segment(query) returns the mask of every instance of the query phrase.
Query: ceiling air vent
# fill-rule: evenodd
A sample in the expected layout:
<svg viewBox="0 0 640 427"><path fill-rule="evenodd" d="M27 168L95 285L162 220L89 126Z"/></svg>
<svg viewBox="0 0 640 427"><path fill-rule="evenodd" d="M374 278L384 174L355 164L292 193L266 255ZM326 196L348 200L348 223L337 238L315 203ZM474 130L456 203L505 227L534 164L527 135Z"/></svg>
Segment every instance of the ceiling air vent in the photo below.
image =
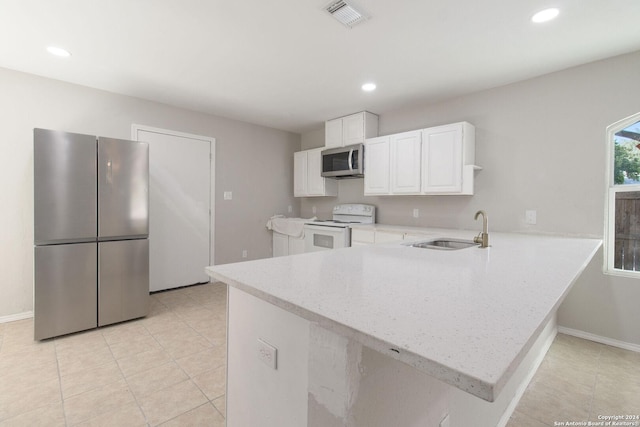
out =
<svg viewBox="0 0 640 427"><path fill-rule="evenodd" d="M339 0L331 3L324 9L328 12L342 24L350 28L367 19L366 15L355 8L352 3L349 3L343 0Z"/></svg>

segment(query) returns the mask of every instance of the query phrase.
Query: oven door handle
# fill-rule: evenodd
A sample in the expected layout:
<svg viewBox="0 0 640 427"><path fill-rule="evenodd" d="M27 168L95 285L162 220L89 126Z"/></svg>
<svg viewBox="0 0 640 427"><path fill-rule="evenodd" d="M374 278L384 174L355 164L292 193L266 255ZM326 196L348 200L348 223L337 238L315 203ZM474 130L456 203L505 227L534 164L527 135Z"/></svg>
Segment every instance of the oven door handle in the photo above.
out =
<svg viewBox="0 0 640 427"><path fill-rule="evenodd" d="M348 159L349 170L352 171L353 171L353 157L354 149L350 149Z"/></svg>

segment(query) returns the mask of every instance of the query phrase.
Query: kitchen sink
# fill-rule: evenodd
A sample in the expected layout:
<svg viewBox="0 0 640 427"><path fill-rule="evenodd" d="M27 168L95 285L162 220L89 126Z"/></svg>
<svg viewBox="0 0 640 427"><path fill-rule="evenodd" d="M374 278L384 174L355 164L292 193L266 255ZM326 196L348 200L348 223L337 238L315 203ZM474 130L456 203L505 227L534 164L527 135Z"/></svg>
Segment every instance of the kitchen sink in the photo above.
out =
<svg viewBox="0 0 640 427"><path fill-rule="evenodd" d="M419 248L431 249L440 250L456 250L463 249L471 247L477 247L480 245L470 240L468 240L442 238L428 241L418 242L408 244L408 246Z"/></svg>

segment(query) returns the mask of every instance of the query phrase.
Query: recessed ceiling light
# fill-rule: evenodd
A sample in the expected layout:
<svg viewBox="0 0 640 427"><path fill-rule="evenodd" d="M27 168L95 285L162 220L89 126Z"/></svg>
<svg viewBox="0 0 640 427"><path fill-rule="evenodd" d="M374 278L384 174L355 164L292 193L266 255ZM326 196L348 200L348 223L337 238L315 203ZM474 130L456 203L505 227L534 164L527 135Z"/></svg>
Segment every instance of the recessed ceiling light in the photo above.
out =
<svg viewBox="0 0 640 427"><path fill-rule="evenodd" d="M375 83L370 82L362 85L362 90L368 92L375 90L376 88L377 87Z"/></svg>
<svg viewBox="0 0 640 427"><path fill-rule="evenodd" d="M49 46L48 48L47 46L47 51L52 54L61 57L67 57L72 56L70 52L62 48L54 46Z"/></svg>
<svg viewBox="0 0 640 427"><path fill-rule="evenodd" d="M541 11L533 15L531 19L533 23L541 23L549 21L557 17L559 13L559 9L555 8L550 8Z"/></svg>

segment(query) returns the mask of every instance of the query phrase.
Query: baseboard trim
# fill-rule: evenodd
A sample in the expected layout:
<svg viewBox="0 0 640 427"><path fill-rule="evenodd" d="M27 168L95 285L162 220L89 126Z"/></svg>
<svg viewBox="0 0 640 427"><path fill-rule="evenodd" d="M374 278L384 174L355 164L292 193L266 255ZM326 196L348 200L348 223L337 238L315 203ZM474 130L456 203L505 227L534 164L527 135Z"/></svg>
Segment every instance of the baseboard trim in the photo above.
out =
<svg viewBox="0 0 640 427"><path fill-rule="evenodd" d="M568 335L616 347L640 353L640 345L617 340L582 331L565 327L559 326L558 328L558 332Z"/></svg>
<svg viewBox="0 0 640 427"><path fill-rule="evenodd" d="M6 323L31 318L34 316L33 311L29 311L27 312L19 313L11 315L5 316L0 317L0 324L2 323Z"/></svg>

